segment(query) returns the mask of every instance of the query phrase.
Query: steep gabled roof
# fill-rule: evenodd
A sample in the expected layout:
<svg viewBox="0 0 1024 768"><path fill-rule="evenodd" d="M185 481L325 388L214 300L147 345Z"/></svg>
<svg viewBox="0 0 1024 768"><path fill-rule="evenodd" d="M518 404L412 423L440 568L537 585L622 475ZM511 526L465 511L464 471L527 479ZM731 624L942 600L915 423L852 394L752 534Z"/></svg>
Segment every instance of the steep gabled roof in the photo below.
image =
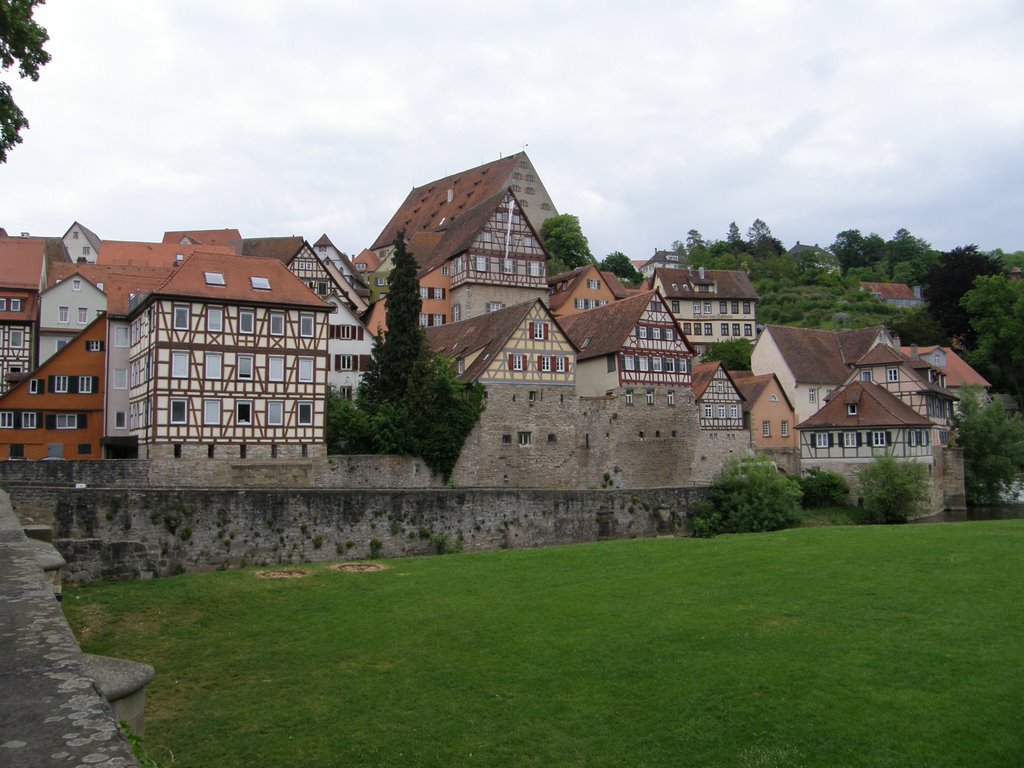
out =
<svg viewBox="0 0 1024 768"><path fill-rule="evenodd" d="M313 309L330 309L331 305L323 301L281 262L274 259L197 252L169 275L162 284L152 291L151 296L195 299L247 304L275 304L305 307ZM252 277L266 278L270 289L259 289L253 283ZM221 274L223 285L208 282L207 273Z"/></svg>
<svg viewBox="0 0 1024 768"><path fill-rule="evenodd" d="M111 317L125 317L128 313L130 300L132 296L154 291L166 281L173 268L168 268L129 271L125 270L110 271L103 280L104 288L107 298L107 314Z"/></svg>
<svg viewBox="0 0 1024 768"><path fill-rule="evenodd" d="M381 261L377 254L367 249L363 249L353 260L353 265L361 263L366 265L367 269L359 271L365 274L372 272L377 269Z"/></svg>
<svg viewBox="0 0 1024 768"><path fill-rule="evenodd" d="M658 296L657 292L649 291L593 309L559 318L559 324L572 343L580 350L576 358L581 361L617 352L623 347L652 299ZM676 329L692 355L693 349L676 324ZM673 317L666 306L666 315Z"/></svg>
<svg viewBox="0 0 1024 768"><path fill-rule="evenodd" d="M743 409L748 410L774 382L778 391L782 396L790 410L793 410L793 406L774 373L756 375L749 371L726 371L745 401Z"/></svg>
<svg viewBox="0 0 1024 768"><path fill-rule="evenodd" d="M504 191L508 184L508 180L520 157L525 157L524 151L431 182L413 189L369 248L374 250L392 245L399 231L404 231L408 239L418 232L432 230L442 225L442 220L447 221L474 206L481 200ZM448 202L449 190L452 194L452 201Z"/></svg>
<svg viewBox="0 0 1024 768"><path fill-rule="evenodd" d="M728 371L723 368L720 361L712 361L714 362L701 363L694 365L691 376L691 387L694 394L695 400L699 400L704 394L715 377L716 373L721 370L734 388L741 400L745 400L744 396Z"/></svg>
<svg viewBox="0 0 1024 768"><path fill-rule="evenodd" d="M326 233L324 233L315 241L314 246L319 246L324 245L329 246L333 248L334 246L329 238Z"/></svg>
<svg viewBox="0 0 1024 768"><path fill-rule="evenodd" d="M478 379L508 342L510 337L522 324L535 306L540 305L554 326L562 328L538 298L496 311L458 322L426 328L427 341L432 350L452 359L463 358L476 352L481 352L458 378L462 381L472 382Z"/></svg>
<svg viewBox="0 0 1024 768"><path fill-rule="evenodd" d="M61 240L68 235L75 226L77 225L93 249L95 253L99 253L101 245L101 240L94 232L77 221L74 221L65 233Z"/></svg>
<svg viewBox="0 0 1024 768"><path fill-rule="evenodd" d="M183 238L187 237L198 244L208 246L227 246L238 252L238 244L243 240L238 229L224 228L226 229L200 230L166 231L161 242L179 244Z"/></svg>
<svg viewBox="0 0 1024 768"><path fill-rule="evenodd" d="M710 298L749 300L755 300L759 298L747 274L737 270L714 270L704 269L702 277L700 269L657 268L654 274L654 283L660 283L663 294L668 298L675 299ZM715 293L698 293L697 285L715 285Z"/></svg>
<svg viewBox="0 0 1024 768"><path fill-rule="evenodd" d="M857 380L836 391L821 409L803 422L797 425L796 429L844 428L923 426L928 428L933 424L928 418L917 413L910 406L878 384ZM856 414L850 415L848 406L856 403Z"/></svg>
<svg viewBox="0 0 1024 768"><path fill-rule="evenodd" d="M855 365L859 367L879 365L898 364L906 360L901 353L886 345L876 345L857 360Z"/></svg>
<svg viewBox="0 0 1024 768"><path fill-rule="evenodd" d="M260 258L272 258L288 265L303 248L306 242L302 236L284 236L278 237L246 238L241 241L241 255Z"/></svg>
<svg viewBox="0 0 1024 768"><path fill-rule="evenodd" d="M945 375L947 387L954 388L971 385L987 388L991 387L990 383L949 347L940 347L936 345L920 346L916 348L917 359L922 359L928 356L937 349L942 349L946 357L946 365L938 369ZM902 346L901 350L904 356L913 362L915 353L914 346Z"/></svg>
<svg viewBox="0 0 1024 768"><path fill-rule="evenodd" d="M846 377L854 363L865 355L874 341L883 330L882 325L856 330L832 331L771 325L764 329L770 334L797 383L839 383Z"/></svg>

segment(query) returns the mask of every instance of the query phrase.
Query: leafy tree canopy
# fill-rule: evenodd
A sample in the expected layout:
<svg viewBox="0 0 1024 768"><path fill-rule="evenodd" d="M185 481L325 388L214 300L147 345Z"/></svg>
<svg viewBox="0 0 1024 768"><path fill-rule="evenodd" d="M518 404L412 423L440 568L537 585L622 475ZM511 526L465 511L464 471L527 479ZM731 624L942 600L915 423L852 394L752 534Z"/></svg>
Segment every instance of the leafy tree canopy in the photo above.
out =
<svg viewBox="0 0 1024 768"><path fill-rule="evenodd" d="M545 248L550 256L549 274L556 274L578 268L595 261L577 216L567 213L551 217L545 220L539 233Z"/></svg>
<svg viewBox="0 0 1024 768"><path fill-rule="evenodd" d="M927 272L924 282L926 303L929 311L948 336L966 349L973 349L976 345L976 332L972 326L969 311L960 301L973 286L979 276L1003 274L1003 266L999 260L979 251L975 245L967 245L940 254L937 263Z"/></svg>
<svg viewBox="0 0 1024 768"><path fill-rule="evenodd" d="M998 503L1024 468L1024 420L1018 412L1008 418L1000 404L995 401L989 401L978 387L968 387L963 390L955 423L957 443L964 451L965 488L969 505Z"/></svg>
<svg viewBox="0 0 1024 768"><path fill-rule="evenodd" d="M50 61L50 55L42 48L48 39L47 31L32 19L34 6L42 4L43 0L0 0L0 67L5 73L17 63L20 77L38 81L40 67ZM9 150L22 141L21 131L29 127L28 120L12 98L10 85L0 80L0 163L6 162Z"/></svg>
<svg viewBox="0 0 1024 768"><path fill-rule="evenodd" d="M727 370L740 370L747 371L751 370L751 355L752 345L747 339L730 339L723 341L708 344L701 356L701 362L707 362L720 361Z"/></svg>
<svg viewBox="0 0 1024 768"><path fill-rule="evenodd" d="M778 530L799 525L802 493L797 479L779 474L773 463L764 457L729 461L711 485L708 500L697 503L691 521L695 535L705 537L723 533L742 533Z"/></svg>
<svg viewBox="0 0 1024 768"><path fill-rule="evenodd" d="M603 261L598 265L600 270L610 272L614 274L622 281L636 285L643 279L642 275L636 268L628 257L620 251L616 251L607 255Z"/></svg>
<svg viewBox="0 0 1024 768"><path fill-rule="evenodd" d="M924 465L907 461L900 461L890 456L878 456L859 473L860 486L859 491L863 507L863 521L869 523L903 523L928 511L929 495L928 474Z"/></svg>
<svg viewBox="0 0 1024 768"><path fill-rule="evenodd" d="M979 369L998 390L1011 393L1019 404L1024 404L1024 280L1010 280L1001 275L976 277L973 288L962 297L961 304L970 317L971 327L976 336L976 346L967 356L968 362Z"/></svg>

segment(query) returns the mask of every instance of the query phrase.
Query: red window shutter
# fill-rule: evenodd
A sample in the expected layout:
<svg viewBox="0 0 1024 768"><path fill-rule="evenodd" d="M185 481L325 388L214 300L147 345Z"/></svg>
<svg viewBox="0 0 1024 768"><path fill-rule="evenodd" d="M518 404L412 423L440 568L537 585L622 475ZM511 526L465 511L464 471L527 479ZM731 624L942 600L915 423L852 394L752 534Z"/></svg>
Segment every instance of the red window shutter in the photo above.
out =
<svg viewBox="0 0 1024 768"><path fill-rule="evenodd" d="M359 367L358 370L363 371L368 370L370 361L370 355L359 355L358 358L358 363Z"/></svg>
<svg viewBox="0 0 1024 768"><path fill-rule="evenodd" d="M542 365L543 356L539 356L538 355L536 364L538 372L539 371L543 370Z"/></svg>
<svg viewBox="0 0 1024 768"><path fill-rule="evenodd" d="M360 325L356 325L356 336L357 340L364 340L364 328Z"/></svg>
<svg viewBox="0 0 1024 768"><path fill-rule="evenodd" d="M341 362L341 354L334 354L334 371L340 370Z"/></svg>
<svg viewBox="0 0 1024 768"><path fill-rule="evenodd" d="M509 354L508 357L508 362L507 366L509 371L513 370L513 354Z"/></svg>
<svg viewBox="0 0 1024 768"><path fill-rule="evenodd" d="M544 340L548 340L549 338L549 323L543 323L543 336Z"/></svg>

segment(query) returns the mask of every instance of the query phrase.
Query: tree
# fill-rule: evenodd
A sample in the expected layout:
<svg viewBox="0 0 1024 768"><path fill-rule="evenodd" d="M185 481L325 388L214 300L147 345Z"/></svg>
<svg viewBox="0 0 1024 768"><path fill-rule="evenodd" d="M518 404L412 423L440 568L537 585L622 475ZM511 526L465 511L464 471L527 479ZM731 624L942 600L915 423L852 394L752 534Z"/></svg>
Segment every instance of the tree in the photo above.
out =
<svg viewBox="0 0 1024 768"><path fill-rule="evenodd" d="M699 231L695 229L690 229L687 234L685 244L685 252L691 263L700 263L706 253L708 248L708 244Z"/></svg>
<svg viewBox="0 0 1024 768"><path fill-rule="evenodd" d="M926 303L929 311L950 338L963 347L969 350L976 346L976 332L971 323L971 319L967 308L961 304L961 300L972 287L979 276L1001 275L1004 271L999 260L979 251L976 245L966 245L940 254L937 263L927 272L924 281Z"/></svg>
<svg viewBox="0 0 1024 768"><path fill-rule="evenodd" d="M735 221L732 221L728 227L726 241L734 253L742 253L748 251L747 243L743 239L739 229Z"/></svg>
<svg viewBox="0 0 1024 768"><path fill-rule="evenodd" d="M1000 390L1009 392L1020 404L1024 403L1024 281L1009 279L1001 275L991 275L976 278L972 289L965 293L961 301L962 308L968 313L972 331L976 338L976 347L966 355L969 363L977 368Z"/></svg>
<svg viewBox="0 0 1024 768"><path fill-rule="evenodd" d="M838 260L841 270L844 275L851 269L873 268L882 260L885 241L878 235L873 233L866 237L858 230L852 229L838 233L835 240L829 249Z"/></svg>
<svg viewBox="0 0 1024 768"><path fill-rule="evenodd" d="M605 258L598 266L600 270L610 272L614 274L621 280L636 285L643 279L643 275L639 272L628 257L620 251L616 251L608 254Z"/></svg>
<svg viewBox="0 0 1024 768"><path fill-rule="evenodd" d="M40 67L50 61L50 55L42 48L48 39L47 31L32 19L34 7L44 0L8 0L0 3L0 68L5 72L17 63L20 77L38 81ZM0 81L0 163L6 162L9 150L22 141L21 131L29 127L28 120L12 98L10 86L6 82Z"/></svg>
<svg viewBox="0 0 1024 768"><path fill-rule="evenodd" d="M574 269L594 262L587 239L583 234L578 216L566 213L551 217L545 220L541 227L540 237L552 261L548 271L553 274Z"/></svg>
<svg viewBox="0 0 1024 768"><path fill-rule="evenodd" d="M701 362L709 362L720 361L727 370L740 370L747 371L751 370L751 343L745 339L731 339L708 344L701 356Z"/></svg>
<svg viewBox="0 0 1024 768"><path fill-rule="evenodd" d="M773 236L767 223L757 217L751 225L747 233L748 249L756 261L764 261L785 252L785 248L780 241Z"/></svg>
<svg viewBox="0 0 1024 768"><path fill-rule="evenodd" d="M726 464L711 486L707 500L697 503L691 521L695 536L713 536L719 533L738 533L770 531L796 526L800 523L801 493L797 479L779 474L773 463L764 457L733 460Z"/></svg>
<svg viewBox="0 0 1024 768"><path fill-rule="evenodd" d="M403 232L399 232L394 244L393 267L389 277L389 291L387 301L387 331L375 340L368 368L358 390L359 406L372 415L376 413L381 404L388 401L395 403L401 402L406 394L412 366L427 354L426 342L419 320L421 305L416 261L407 251Z"/></svg>
<svg viewBox="0 0 1024 768"><path fill-rule="evenodd" d="M903 313L890 324L891 331L899 336L904 345L916 344L921 345L949 345L950 338L942 327L925 306L918 306Z"/></svg>
<svg viewBox="0 0 1024 768"><path fill-rule="evenodd" d="M920 516L928 511L929 495L928 473L924 465L912 462L902 462L890 456L878 456L859 473L859 493L863 505L864 523L905 523L909 518Z"/></svg>
<svg viewBox="0 0 1024 768"><path fill-rule="evenodd" d="M968 505L998 503L1024 468L1024 420L1018 412L1008 418L999 402L989 401L978 387L967 387L962 392L955 424L957 445L964 451L964 478Z"/></svg>
<svg viewBox="0 0 1024 768"><path fill-rule="evenodd" d="M928 271L937 262L937 255L929 243L912 235L908 230L902 228L897 231L892 239L885 244L884 256L887 276L897 282L904 282L910 285L920 285L924 280Z"/></svg>

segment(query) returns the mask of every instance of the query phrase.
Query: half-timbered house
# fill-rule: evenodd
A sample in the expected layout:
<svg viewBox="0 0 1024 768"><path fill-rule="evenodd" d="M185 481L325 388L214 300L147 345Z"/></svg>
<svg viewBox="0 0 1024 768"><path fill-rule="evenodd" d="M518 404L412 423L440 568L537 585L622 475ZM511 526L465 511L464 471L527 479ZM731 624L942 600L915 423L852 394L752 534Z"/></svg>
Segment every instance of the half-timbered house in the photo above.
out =
<svg viewBox="0 0 1024 768"><path fill-rule="evenodd" d="M979 387L987 392L992 385L951 348L934 345L921 346L915 345L901 346L902 355L910 361L911 365L916 365L915 361L923 361L939 371L944 375L944 386L958 396L964 386Z"/></svg>
<svg viewBox="0 0 1024 768"><path fill-rule="evenodd" d="M624 298L630 294L614 274L600 271L596 265L590 264L565 273L548 278L548 306L557 317L562 317L603 306Z"/></svg>
<svg viewBox="0 0 1024 768"><path fill-rule="evenodd" d="M35 367L36 353L36 337L35 332L39 293L45 285L48 264L46 238L0 238L0 392L4 392L20 381Z"/></svg>
<svg viewBox="0 0 1024 768"><path fill-rule="evenodd" d="M693 350L660 294L652 290L594 309L558 318L559 322L577 349L576 391L580 396L622 395L626 404L641 403L654 404L655 400L664 398L669 405L674 405L681 390L690 387Z"/></svg>
<svg viewBox="0 0 1024 768"><path fill-rule="evenodd" d="M279 260L197 253L183 264L156 290L130 299L128 316L131 348L129 364L129 429L139 438L140 454L150 457L269 458L307 456L322 453L328 346L327 316L332 306L320 299Z"/></svg>
<svg viewBox="0 0 1024 768"><path fill-rule="evenodd" d="M709 344L741 338L753 342L757 335L756 314L758 295L745 272L731 270L708 270L700 267L696 269L655 269L652 285L668 299L673 312L682 324L683 331L699 353Z"/></svg>
<svg viewBox="0 0 1024 768"><path fill-rule="evenodd" d="M695 364L692 370L692 388L694 398L699 408L701 429L706 431L725 432L734 435L744 430L742 407L744 399L728 372L719 361Z"/></svg>
<svg viewBox="0 0 1024 768"><path fill-rule="evenodd" d="M48 457L79 460L101 459L101 439L103 435L103 409L105 386L105 355L106 317L97 317L72 340L0 398L0 459L43 459Z"/></svg>

